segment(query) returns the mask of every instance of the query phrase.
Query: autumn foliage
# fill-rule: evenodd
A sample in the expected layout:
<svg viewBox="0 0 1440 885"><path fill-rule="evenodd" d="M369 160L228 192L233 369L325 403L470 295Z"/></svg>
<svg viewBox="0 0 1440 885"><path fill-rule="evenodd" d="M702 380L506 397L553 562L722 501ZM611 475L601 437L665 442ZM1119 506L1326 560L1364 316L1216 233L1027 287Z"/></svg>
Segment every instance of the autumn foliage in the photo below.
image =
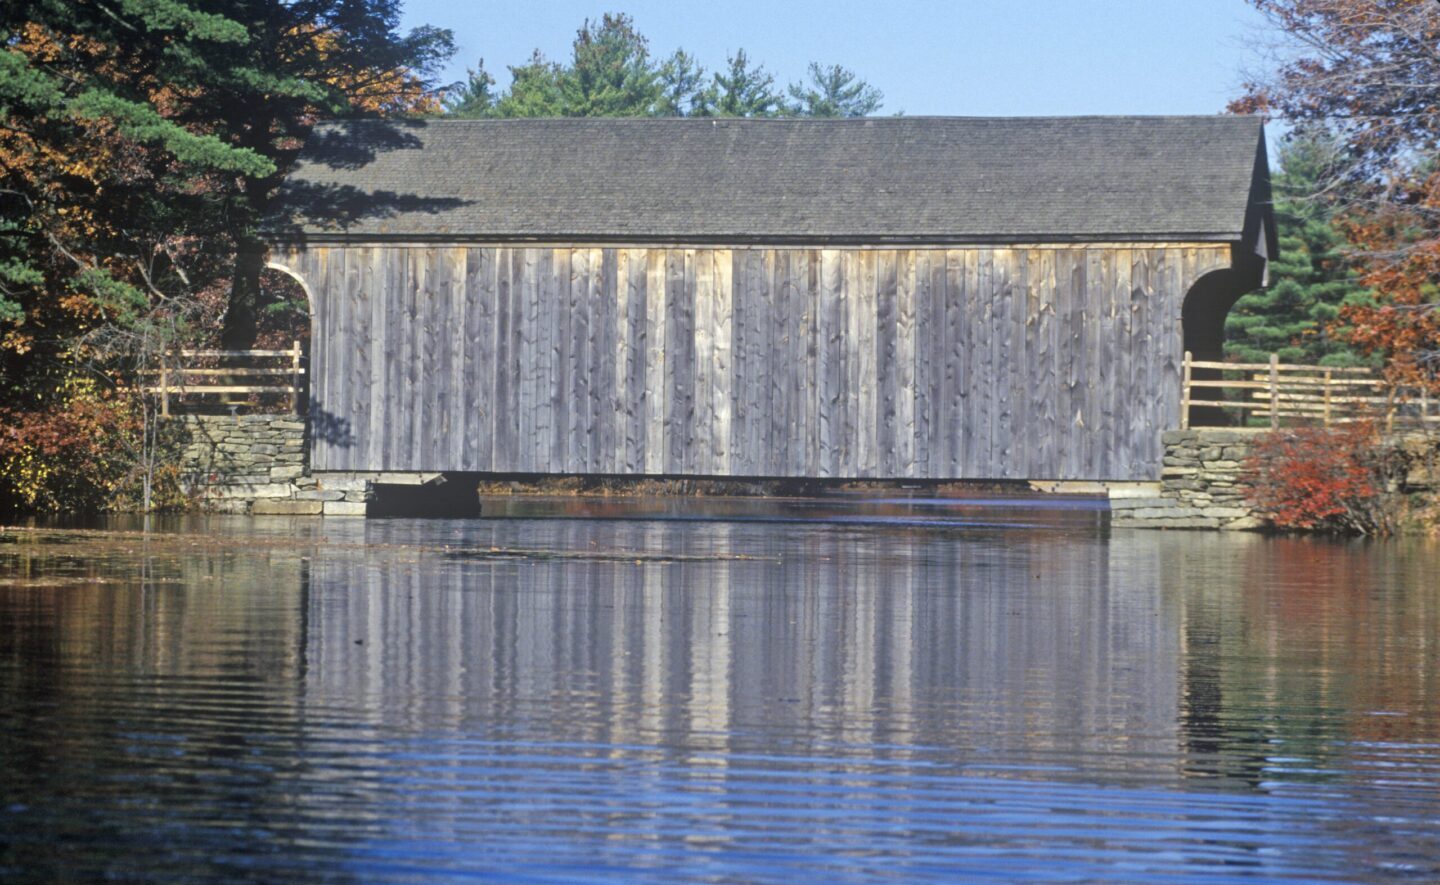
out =
<svg viewBox="0 0 1440 885"><path fill-rule="evenodd" d="M1429 0L1250 0L1273 27L1275 68L1247 84L1246 96L1231 104L1231 111L1263 114L1283 119L1294 132L1320 135L1340 146L1311 198L1331 206L1350 245L1350 255L1365 285L1377 296L1374 304L1347 304L1331 331L1364 353L1385 357L1389 378L1397 384L1440 389L1440 170L1437 166L1440 126L1440 4Z"/></svg>
<svg viewBox="0 0 1440 885"><path fill-rule="evenodd" d="M1431 231L1417 219L1417 213L1440 213L1440 176L1433 176L1424 185L1425 210L1412 207L1381 210L1351 219L1346 226L1348 237L1368 259L1364 262L1363 281L1380 296L1378 304L1347 304L1339 313L1345 339L1360 350L1385 357L1387 378L1396 385L1440 391L1440 230Z"/></svg>
<svg viewBox="0 0 1440 885"><path fill-rule="evenodd" d="M0 405L0 512L33 512L96 511L108 507L133 477L136 451L140 443L142 419L132 402L104 392L92 382L73 379L60 387L51 401L38 406L20 409Z"/></svg>
<svg viewBox="0 0 1440 885"><path fill-rule="evenodd" d="M1288 530L1327 531L1369 535L1390 533L1394 528L1394 503L1387 487L1397 465L1381 442L1374 426L1365 421L1330 428L1306 427L1268 434L1257 440L1245 464L1251 504L1279 528Z"/></svg>
<svg viewBox="0 0 1440 885"><path fill-rule="evenodd" d="M323 118L435 113L440 108L434 74L454 48L448 32L424 26L401 32L399 0L165 0L161 2L0 3L0 507L38 511L93 508L130 483L138 453L152 453L158 433L142 434L144 404L135 393L159 352L180 345L212 345L223 335L230 349L301 338L309 317L302 300L261 280L260 222L308 130ZM163 468L147 456L147 477Z"/></svg>

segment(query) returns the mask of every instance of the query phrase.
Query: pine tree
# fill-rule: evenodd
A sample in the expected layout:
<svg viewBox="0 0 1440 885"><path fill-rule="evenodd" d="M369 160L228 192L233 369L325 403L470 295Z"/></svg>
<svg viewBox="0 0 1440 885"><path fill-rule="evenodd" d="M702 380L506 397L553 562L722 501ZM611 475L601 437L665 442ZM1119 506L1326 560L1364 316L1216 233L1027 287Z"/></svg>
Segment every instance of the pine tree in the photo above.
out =
<svg viewBox="0 0 1440 885"><path fill-rule="evenodd" d="M726 117L770 117L780 115L784 109L783 98L774 88L774 78L761 64L752 66L744 50L740 49L728 59L726 71L713 74L714 106L716 115Z"/></svg>
<svg viewBox="0 0 1440 885"><path fill-rule="evenodd" d="M656 115L661 96L658 73L651 62L646 38L635 29L632 18L624 14L605 14L599 23L593 24L587 20L579 30L573 45L573 60L567 76L561 81L565 116L631 117Z"/></svg>
<svg viewBox="0 0 1440 885"><path fill-rule="evenodd" d="M505 118L548 117L564 116L565 106L563 82L567 72L560 64L549 60L537 49L526 64L509 68L512 80L511 86L496 101L491 116Z"/></svg>
<svg viewBox="0 0 1440 885"><path fill-rule="evenodd" d="M712 117L715 94L705 70L696 60L682 49L678 49L672 56L662 63L658 71L661 96L657 106L657 113L662 116L683 117Z"/></svg>
<svg viewBox="0 0 1440 885"><path fill-rule="evenodd" d="M443 100L445 111L448 115L460 118L480 118L494 115L497 98L493 90L496 80L486 71L483 58L478 61L476 68L467 70L467 78L465 83L456 87L452 87Z"/></svg>
<svg viewBox="0 0 1440 885"><path fill-rule="evenodd" d="M1366 360L1329 332L1343 305L1369 302L1371 298L1344 254L1347 239L1337 226L1333 207L1315 196L1336 158L1337 145L1325 137L1296 135L1281 146L1278 171L1272 180L1281 254L1271 263L1271 285L1267 289L1244 296L1237 302L1226 321L1226 357L1241 362L1265 362L1273 352L1284 362L1338 366L1359 365Z"/></svg>
<svg viewBox="0 0 1440 885"><path fill-rule="evenodd" d="M857 77L855 73L839 65L823 66L812 61L808 70L809 83L792 83L788 89L792 102L788 111L795 116L823 118L860 117L870 115L880 108L884 97L880 91Z"/></svg>
<svg viewBox="0 0 1440 885"><path fill-rule="evenodd" d="M468 73L467 81L452 88L444 103L445 112L454 117L782 117L854 117L872 114L881 106L882 94L844 66L810 64L806 81L788 87L791 102L776 86L775 77L762 65L753 63L742 48L729 56L723 69L712 73L682 49L659 62L651 55L647 39L637 30L630 15L605 14L598 23L587 20L577 32L568 61L551 61L537 49L526 64L509 67L511 83L497 94L494 81L481 65Z"/></svg>

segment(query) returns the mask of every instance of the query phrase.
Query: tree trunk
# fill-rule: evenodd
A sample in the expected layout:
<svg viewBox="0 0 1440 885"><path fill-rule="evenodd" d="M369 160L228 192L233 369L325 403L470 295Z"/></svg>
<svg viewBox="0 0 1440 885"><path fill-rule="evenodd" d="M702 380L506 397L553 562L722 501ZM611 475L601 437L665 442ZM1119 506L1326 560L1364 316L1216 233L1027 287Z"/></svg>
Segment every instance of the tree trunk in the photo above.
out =
<svg viewBox="0 0 1440 885"><path fill-rule="evenodd" d="M258 318L260 290L260 274L264 266L264 244L248 239L240 244L237 252L230 296L221 333L221 346L225 349L249 349L254 345L258 332Z"/></svg>

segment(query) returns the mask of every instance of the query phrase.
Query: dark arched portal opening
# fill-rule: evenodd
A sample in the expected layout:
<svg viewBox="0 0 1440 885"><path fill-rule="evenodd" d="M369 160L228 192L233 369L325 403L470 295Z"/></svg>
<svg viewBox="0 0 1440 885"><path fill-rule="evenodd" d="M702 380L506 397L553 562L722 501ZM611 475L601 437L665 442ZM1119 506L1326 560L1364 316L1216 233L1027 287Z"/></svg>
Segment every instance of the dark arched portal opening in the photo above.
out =
<svg viewBox="0 0 1440 885"><path fill-rule="evenodd" d="M287 267L271 262L260 273L257 306L257 334L254 347L259 350L278 352L289 351L298 346L302 356L301 372L296 380L299 390L294 396L294 401L299 412L303 414L308 410L309 388L309 359L313 318L313 301L311 293L303 279Z"/></svg>
<svg viewBox="0 0 1440 885"><path fill-rule="evenodd" d="M1196 361L1217 362L1224 359L1225 324L1229 312L1240 298L1263 284L1263 266L1243 265L1211 272L1203 276L1192 285L1185 298L1182 309L1182 324L1184 348ZM1190 409L1189 426L1220 426L1230 422L1227 413L1220 408L1195 406ZM1215 380L1221 378L1221 371L1213 369L1194 369L1191 376L1196 380ZM1207 394L1204 399L1213 398Z"/></svg>

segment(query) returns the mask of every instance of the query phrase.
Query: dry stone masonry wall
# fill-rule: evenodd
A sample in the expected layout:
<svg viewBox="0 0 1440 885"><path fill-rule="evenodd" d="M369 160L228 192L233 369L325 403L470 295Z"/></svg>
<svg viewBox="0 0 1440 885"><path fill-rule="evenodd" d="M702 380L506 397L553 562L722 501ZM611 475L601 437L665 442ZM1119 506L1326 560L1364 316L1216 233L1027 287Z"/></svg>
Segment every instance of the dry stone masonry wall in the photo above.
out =
<svg viewBox="0 0 1440 885"><path fill-rule="evenodd" d="M336 476L322 481L309 475L307 459L307 427L303 416L258 414L238 416L186 415L181 417L185 443L180 457L183 486L206 509L219 512L282 515L365 515L371 485L367 480Z"/></svg>
<svg viewBox="0 0 1440 885"><path fill-rule="evenodd" d="M1203 429L1165 432L1162 438L1164 457L1158 495L1149 497L1115 498L1111 501L1112 527L1242 530L1259 530L1267 523L1255 513L1246 500L1243 463L1251 451L1258 432L1246 430Z"/></svg>

